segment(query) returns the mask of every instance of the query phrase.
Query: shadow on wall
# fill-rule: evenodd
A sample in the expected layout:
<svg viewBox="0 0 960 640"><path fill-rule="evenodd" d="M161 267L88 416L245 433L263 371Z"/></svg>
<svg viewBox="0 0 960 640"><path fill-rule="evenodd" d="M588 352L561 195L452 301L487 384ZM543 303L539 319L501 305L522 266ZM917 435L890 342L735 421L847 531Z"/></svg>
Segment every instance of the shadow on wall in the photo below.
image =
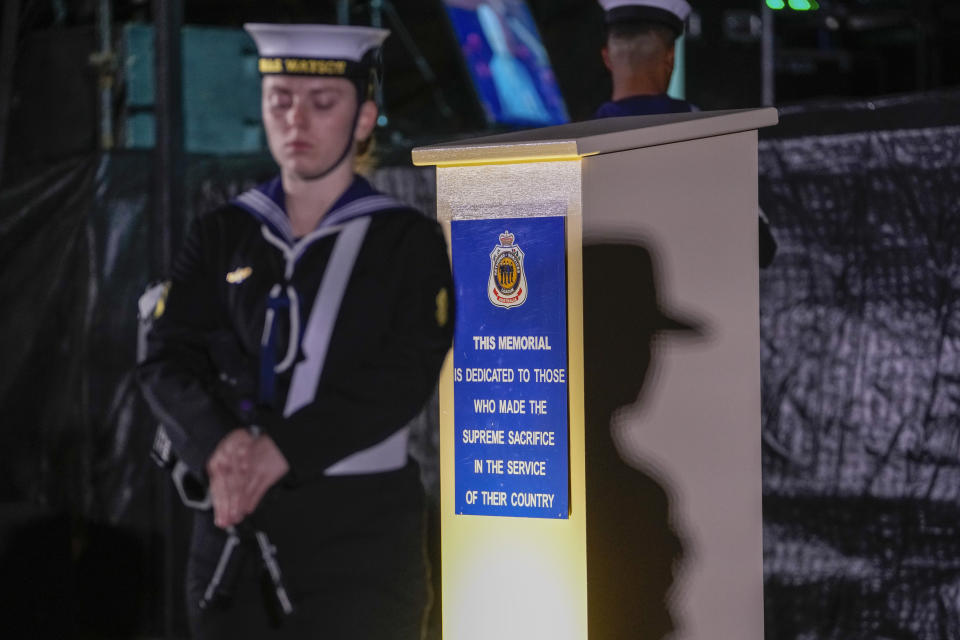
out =
<svg viewBox="0 0 960 640"><path fill-rule="evenodd" d="M671 490L652 470L628 465L615 447L610 421L617 409L636 403L651 367L652 343L658 333L672 330L702 337L704 330L693 321L671 317L659 308L653 254L638 242L586 242L583 253L584 309L588 609L590 637L604 638L658 640L666 637L677 627L667 599L684 551L680 535L670 526Z"/></svg>

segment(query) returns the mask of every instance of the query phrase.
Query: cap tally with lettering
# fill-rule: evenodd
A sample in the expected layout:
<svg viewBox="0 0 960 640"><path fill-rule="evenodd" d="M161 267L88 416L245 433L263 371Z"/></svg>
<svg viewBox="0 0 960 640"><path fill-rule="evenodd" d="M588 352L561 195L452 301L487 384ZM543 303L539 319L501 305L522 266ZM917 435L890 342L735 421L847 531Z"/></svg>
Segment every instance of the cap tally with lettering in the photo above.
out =
<svg viewBox="0 0 960 640"><path fill-rule="evenodd" d="M343 77L355 80L364 80L377 65L379 48L390 32L387 30L369 27L341 25L248 23L243 26L255 41L259 55L259 72L264 75L275 74Z"/></svg>
<svg viewBox="0 0 960 640"><path fill-rule="evenodd" d="M605 24L609 25L632 22L654 22L668 26L678 34L683 34L685 22L691 11L689 3L685 0L598 0L605 11Z"/></svg>

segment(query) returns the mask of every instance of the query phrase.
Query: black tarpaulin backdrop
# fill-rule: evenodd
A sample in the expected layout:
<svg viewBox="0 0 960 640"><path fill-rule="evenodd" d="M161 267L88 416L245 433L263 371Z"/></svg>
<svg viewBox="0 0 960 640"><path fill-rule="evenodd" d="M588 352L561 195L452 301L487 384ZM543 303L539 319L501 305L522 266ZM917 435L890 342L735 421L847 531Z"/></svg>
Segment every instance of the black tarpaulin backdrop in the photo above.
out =
<svg viewBox="0 0 960 640"><path fill-rule="evenodd" d="M775 229L781 249L772 267L761 275L766 628L768 638L960 638L960 235L960 95L945 95L811 110L783 117L784 127L760 143L760 200ZM819 129L834 129L830 135L809 135Z"/></svg>
<svg viewBox="0 0 960 640"><path fill-rule="evenodd" d="M761 277L761 326L763 345L766 622L768 638L960 638L960 431L956 417L960 387L960 92L879 102L799 108L784 112L781 125L764 133L760 146L760 198L781 248L775 262ZM31 628L38 637L123 637L183 633L181 577L184 511L172 503L166 481L147 458L154 426L130 381L137 340L136 300L156 272L151 264L151 159L148 154L122 153L65 161L0 194L0 491L0 605L4 629ZM172 236L178 240L185 221L274 171L268 158L191 158L187 170L187 201ZM388 167L375 175L378 186L430 211L433 185L430 171ZM420 444L427 457L436 449L426 436ZM435 488L435 469L428 464L428 484Z"/></svg>

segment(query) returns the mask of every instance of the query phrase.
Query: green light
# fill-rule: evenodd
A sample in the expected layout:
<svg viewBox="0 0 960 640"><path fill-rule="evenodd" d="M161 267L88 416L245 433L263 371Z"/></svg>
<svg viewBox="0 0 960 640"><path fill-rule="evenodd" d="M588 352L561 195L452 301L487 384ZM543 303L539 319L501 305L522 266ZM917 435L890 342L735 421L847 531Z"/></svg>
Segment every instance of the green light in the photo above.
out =
<svg viewBox="0 0 960 640"><path fill-rule="evenodd" d="M819 10L819 4L814 0L788 0L789 7L794 10L799 11Z"/></svg>
<svg viewBox="0 0 960 640"><path fill-rule="evenodd" d="M784 0L765 0L768 7L773 10L780 10L784 9L786 5Z"/></svg>

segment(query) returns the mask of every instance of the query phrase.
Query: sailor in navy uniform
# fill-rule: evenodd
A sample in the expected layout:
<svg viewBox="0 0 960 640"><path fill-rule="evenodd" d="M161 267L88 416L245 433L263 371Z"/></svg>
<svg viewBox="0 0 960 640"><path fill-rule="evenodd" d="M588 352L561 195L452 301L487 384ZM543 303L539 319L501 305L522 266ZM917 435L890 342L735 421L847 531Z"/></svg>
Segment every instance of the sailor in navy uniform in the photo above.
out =
<svg viewBox="0 0 960 640"><path fill-rule="evenodd" d="M196 513L188 563L187 594L191 629L197 638L417 638L427 596L422 554L423 500L418 470L407 454L408 424L431 394L453 334L452 283L445 241L438 224L374 189L353 171L356 149L371 135L378 111L371 99L380 45L389 32L365 27L246 24L256 42L263 81L263 119L270 148L281 175L195 221L156 310L146 358L137 371L146 399L168 433L173 450L193 477L208 487L213 509Z"/></svg>
<svg viewBox="0 0 960 640"><path fill-rule="evenodd" d="M595 119L611 117L635 116L690 112L699 110L687 101L674 98L667 94L674 67L675 41L683 32L692 7L684 0L598 0L605 11L606 41L601 53L605 64L610 71L613 85L613 98L600 106L594 114ZM775 256L777 244L765 214L759 209L759 262L761 267L769 266Z"/></svg>
<svg viewBox="0 0 960 640"><path fill-rule="evenodd" d="M613 88L611 100L601 105L595 113L595 118L687 112L697 110L689 102L670 97L667 93L674 67L675 41L683 33L685 22L691 10L690 5L684 0L599 0L605 11L606 38L601 52L605 64L611 74Z"/></svg>

